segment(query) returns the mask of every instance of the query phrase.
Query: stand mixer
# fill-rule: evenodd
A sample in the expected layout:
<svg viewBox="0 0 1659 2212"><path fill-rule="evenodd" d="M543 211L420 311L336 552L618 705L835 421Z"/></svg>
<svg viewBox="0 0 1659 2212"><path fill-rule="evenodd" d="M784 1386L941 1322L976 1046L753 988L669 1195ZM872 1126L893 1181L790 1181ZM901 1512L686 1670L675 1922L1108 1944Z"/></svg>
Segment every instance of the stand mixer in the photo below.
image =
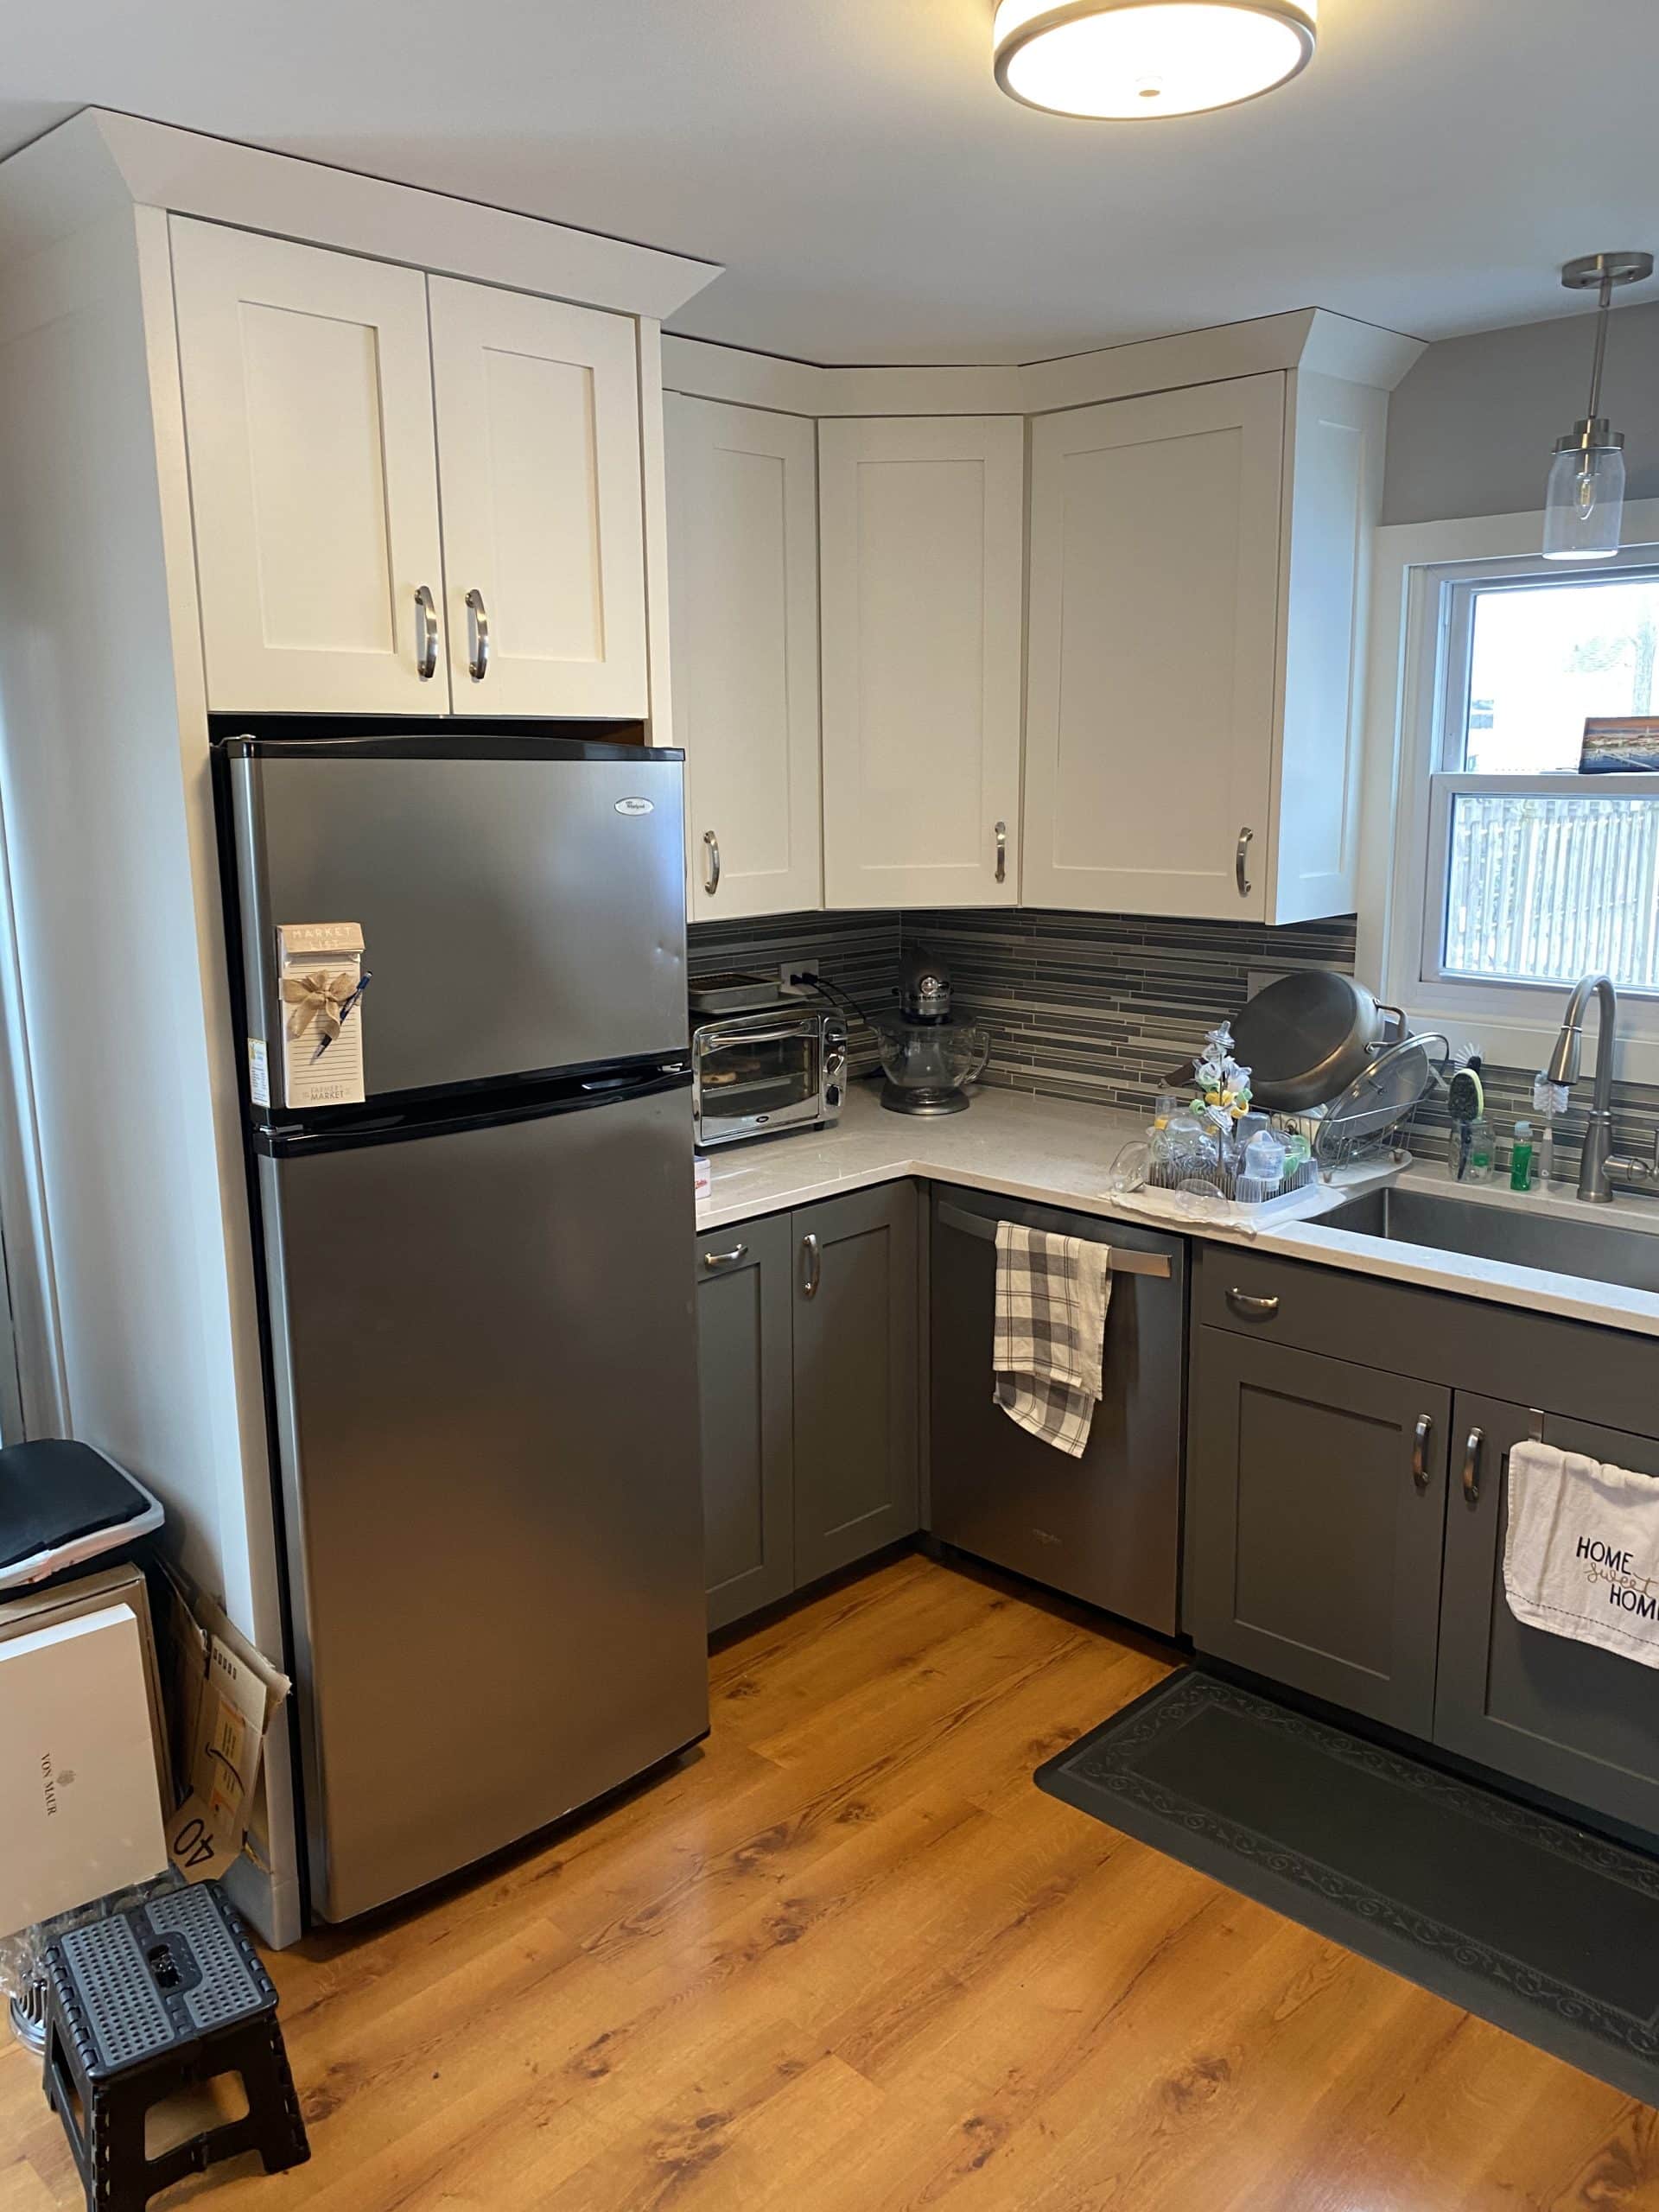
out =
<svg viewBox="0 0 1659 2212"><path fill-rule="evenodd" d="M886 1078L880 1103L890 1111L936 1116L965 1110L970 1103L966 1088L982 1071L989 1054L989 1036L983 1027L951 1020L951 979L945 963L920 950L906 953L901 970L899 1019L873 1025Z"/></svg>

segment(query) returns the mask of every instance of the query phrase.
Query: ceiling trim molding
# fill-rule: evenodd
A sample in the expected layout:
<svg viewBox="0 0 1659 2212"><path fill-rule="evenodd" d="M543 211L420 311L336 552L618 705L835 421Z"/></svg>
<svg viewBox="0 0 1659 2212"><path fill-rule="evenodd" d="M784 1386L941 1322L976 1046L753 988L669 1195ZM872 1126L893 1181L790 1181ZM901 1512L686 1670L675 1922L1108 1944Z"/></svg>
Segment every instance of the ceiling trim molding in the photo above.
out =
<svg viewBox="0 0 1659 2212"><path fill-rule="evenodd" d="M815 417L1009 414L1034 415L1274 371L1304 368L1391 391L1426 348L1422 341L1315 308L1048 360L1009 366L833 366L785 359L709 341L664 334L664 382L683 394Z"/></svg>
<svg viewBox="0 0 1659 2212"><path fill-rule="evenodd" d="M0 266L26 257L125 207L147 206L435 271L660 321L677 311L721 273L721 266L511 211L102 109L88 107L0 164Z"/></svg>

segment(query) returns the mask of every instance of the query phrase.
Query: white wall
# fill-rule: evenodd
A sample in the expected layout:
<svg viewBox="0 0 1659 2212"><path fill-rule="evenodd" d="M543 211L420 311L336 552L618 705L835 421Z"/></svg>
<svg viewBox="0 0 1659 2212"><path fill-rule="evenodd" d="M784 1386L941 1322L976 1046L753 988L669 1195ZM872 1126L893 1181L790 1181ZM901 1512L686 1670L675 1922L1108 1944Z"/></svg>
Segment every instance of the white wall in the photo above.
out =
<svg viewBox="0 0 1659 2212"><path fill-rule="evenodd" d="M107 1448L162 1497L184 1564L269 1649L273 1601L259 1586L270 1537L249 1528L246 1428L232 1347L223 1201L199 931L200 786L187 778L181 734L134 220L130 214L54 248L9 276L0 305L0 788L10 872L27 1059L39 1132L41 1175L60 1342L64 1430Z"/></svg>
<svg viewBox="0 0 1659 2212"><path fill-rule="evenodd" d="M1573 313L1551 321L1441 341L1431 346L1398 385L1390 402L1382 519L1385 525L1541 510L1554 442L1583 414L1593 346L1593 318ZM1615 307L1610 331L1602 410L1625 435L1630 497L1659 498L1659 302Z"/></svg>

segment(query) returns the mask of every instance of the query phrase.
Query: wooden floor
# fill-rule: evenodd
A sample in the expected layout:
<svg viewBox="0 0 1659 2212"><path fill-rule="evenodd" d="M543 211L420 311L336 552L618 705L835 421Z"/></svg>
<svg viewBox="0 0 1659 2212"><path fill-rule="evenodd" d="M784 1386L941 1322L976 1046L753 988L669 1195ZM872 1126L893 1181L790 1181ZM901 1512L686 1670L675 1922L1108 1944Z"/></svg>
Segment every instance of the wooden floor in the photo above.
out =
<svg viewBox="0 0 1659 2212"><path fill-rule="evenodd" d="M903 1559L728 1648L713 1661L713 1735L699 1757L580 1829L365 1934L318 1936L273 1962L315 2150L308 2166L270 2182L244 2165L178 2187L156 2205L343 2212L610 2212L610 2208L867 2212L949 2204L952 2212L1445 2211L1447 2207L1659 2208L1659 2118L1650 2110L1034 1790L1031 1769L1163 1673L1157 1653L918 1557ZM81 2202L33 2063L14 2046L0 2056L0 2212L42 2212Z"/></svg>

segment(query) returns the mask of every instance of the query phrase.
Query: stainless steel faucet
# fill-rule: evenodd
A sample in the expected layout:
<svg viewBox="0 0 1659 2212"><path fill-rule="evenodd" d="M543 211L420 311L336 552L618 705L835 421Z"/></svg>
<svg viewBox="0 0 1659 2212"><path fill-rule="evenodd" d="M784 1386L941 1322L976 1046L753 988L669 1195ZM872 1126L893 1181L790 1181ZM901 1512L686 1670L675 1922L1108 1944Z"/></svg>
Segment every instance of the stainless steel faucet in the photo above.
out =
<svg viewBox="0 0 1659 2212"><path fill-rule="evenodd" d="M1546 1073L1550 1082L1570 1086L1578 1080L1580 1070L1581 1031L1586 1010L1592 994L1598 1001L1599 1020L1596 1063L1584 1137L1577 1193L1581 1202L1608 1203L1614 1198L1614 1177L1637 1183L1651 1183L1655 1179L1655 1166L1639 1159L1612 1156L1611 1084L1618 1008L1614 982L1605 974L1586 976L1573 988Z"/></svg>

